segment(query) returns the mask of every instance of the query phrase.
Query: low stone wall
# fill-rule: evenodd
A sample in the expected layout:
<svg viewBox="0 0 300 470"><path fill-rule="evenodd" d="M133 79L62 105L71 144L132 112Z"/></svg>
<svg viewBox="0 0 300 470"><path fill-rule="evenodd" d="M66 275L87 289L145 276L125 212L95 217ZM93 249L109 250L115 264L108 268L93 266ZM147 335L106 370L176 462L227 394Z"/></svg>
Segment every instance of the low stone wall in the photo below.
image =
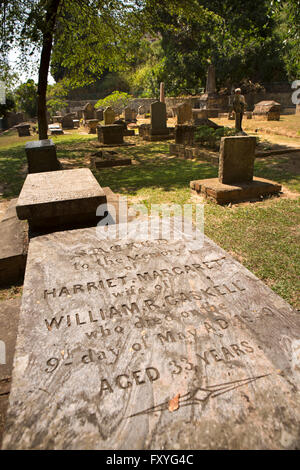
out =
<svg viewBox="0 0 300 470"><path fill-rule="evenodd" d="M267 100L274 100L281 104L281 110L288 108L290 114L294 113L295 105L291 102L293 89L289 92L266 92L254 93L252 92L245 95L248 111L252 111L256 103ZM167 97L165 99L167 111L169 117L173 116L172 109L173 108L184 102L189 102L194 109L200 107L201 95L195 96ZM151 103L158 101L159 98L134 98L129 101L128 107L138 112L139 106L144 106L146 114L150 112ZM219 95L217 100L218 102L215 107L225 112L229 110L232 96L224 95ZM96 104L98 100L84 100L70 101L69 99L68 104L69 108L83 107L86 103Z"/></svg>

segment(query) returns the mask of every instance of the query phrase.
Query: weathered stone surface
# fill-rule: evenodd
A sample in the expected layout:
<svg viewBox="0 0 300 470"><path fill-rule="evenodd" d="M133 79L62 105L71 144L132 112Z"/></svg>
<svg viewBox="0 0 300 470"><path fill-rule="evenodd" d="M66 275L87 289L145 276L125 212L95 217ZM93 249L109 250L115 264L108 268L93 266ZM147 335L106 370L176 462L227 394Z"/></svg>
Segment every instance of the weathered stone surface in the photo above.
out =
<svg viewBox="0 0 300 470"><path fill-rule="evenodd" d="M17 214L20 219L28 219L30 230L35 231L61 230L65 228L71 229L72 228L96 225L99 218L96 217L96 210L99 205L106 202L105 194L89 169L83 168L84 169L66 170L55 172L50 172L31 174L27 175L16 206Z"/></svg>
<svg viewBox="0 0 300 470"><path fill-rule="evenodd" d="M9 286L23 281L25 270L28 246L28 225L26 221L22 221L17 217L16 210L17 199L13 199L10 204L3 218L0 223L0 238L1 242L0 247L0 286Z"/></svg>
<svg viewBox="0 0 300 470"><path fill-rule="evenodd" d="M156 134L160 135L167 134L168 132L167 127L167 123L166 104L158 101L151 104L151 134L155 135Z"/></svg>
<svg viewBox="0 0 300 470"><path fill-rule="evenodd" d="M132 122L136 121L136 112L132 109L129 107L125 107L124 110L124 118L126 122Z"/></svg>
<svg viewBox="0 0 300 470"><path fill-rule="evenodd" d="M278 195L282 188L279 183L261 178L254 177L252 181L227 184L221 184L218 178L214 178L192 181L190 183L190 188L216 203L221 204L235 203L244 201L257 200L263 197L271 195Z"/></svg>
<svg viewBox="0 0 300 470"><path fill-rule="evenodd" d="M53 123L55 124L51 124L48 126L49 132L50 130L51 135L63 135L64 133L64 132L58 123Z"/></svg>
<svg viewBox="0 0 300 470"><path fill-rule="evenodd" d="M111 125L99 126L98 125L97 129L98 140L100 143L109 145L116 144L123 144L124 140L123 138L124 134L124 127L121 125L113 124L109 124Z"/></svg>
<svg viewBox="0 0 300 470"><path fill-rule="evenodd" d="M19 318L19 313L21 305L21 297L4 301L0 301L0 341L5 342L5 365L0 361L0 395L7 387L7 383L10 381L12 373L13 360L17 335L18 322Z"/></svg>
<svg viewBox="0 0 300 470"><path fill-rule="evenodd" d="M28 173L39 173L43 172L56 171L61 169L61 166L56 154L56 147L51 139L46 139L42 140L26 142L25 149L28 165ZM59 128L62 133L64 132Z"/></svg>
<svg viewBox="0 0 300 470"><path fill-rule="evenodd" d="M95 117L95 109L93 104L89 103L88 103L84 106L83 111L83 117L85 121L94 119Z"/></svg>
<svg viewBox="0 0 300 470"><path fill-rule="evenodd" d="M90 119L86 121L87 126L89 130L88 134L95 134L97 133L98 119Z"/></svg>
<svg viewBox="0 0 300 470"><path fill-rule="evenodd" d="M175 155L181 158L188 159L197 159L201 161L207 161L214 165L219 166L219 154L214 151L210 149L206 149L202 147L183 144L169 143L169 155Z"/></svg>
<svg viewBox="0 0 300 470"><path fill-rule="evenodd" d="M227 184L252 181L253 177L253 173L255 156L256 138L247 136L234 136L232 137L224 137L221 139L219 165L219 179L220 183Z"/></svg>
<svg viewBox="0 0 300 470"><path fill-rule="evenodd" d="M175 144L193 145L194 141L194 135L196 130L196 126L190 125L176 125L175 128Z"/></svg>
<svg viewBox="0 0 300 470"><path fill-rule="evenodd" d="M165 93L164 82L161 82L160 85L160 102L166 103L165 102Z"/></svg>
<svg viewBox="0 0 300 470"><path fill-rule="evenodd" d="M97 239L95 229L57 233L33 239L30 244L14 366L13 378L3 449L299 449L300 402L298 391L300 379L299 367L300 331L300 315L244 267L206 237L203 248L197 240L160 240L144 242L112 239L115 226L109 226L105 240ZM147 220L133 225L145 233Z"/></svg>
<svg viewBox="0 0 300 470"><path fill-rule="evenodd" d="M17 128L18 135L19 137L26 136L30 136L30 124L24 124L22 123L15 126L16 130Z"/></svg>
<svg viewBox="0 0 300 470"><path fill-rule="evenodd" d="M197 120L208 119L208 114L207 109L201 109L193 108L192 111L193 119L197 121Z"/></svg>
<svg viewBox="0 0 300 470"><path fill-rule="evenodd" d="M216 85L215 70L215 66L211 64L208 68L206 86L206 93L215 93L216 91Z"/></svg>
<svg viewBox="0 0 300 470"><path fill-rule="evenodd" d="M8 404L8 400L11 384L11 380L13 360L15 349L20 308L21 304L21 297L0 302L0 341L4 341L5 345L5 364L0 363L0 449L1 447L2 437L5 420L5 417Z"/></svg>
<svg viewBox="0 0 300 470"><path fill-rule="evenodd" d="M184 124L189 122L193 120L192 108L191 104L187 102L184 102L177 106L177 112L176 110L177 120L177 124Z"/></svg>
<svg viewBox="0 0 300 470"><path fill-rule="evenodd" d="M107 107L104 111L103 113L104 125L112 125L115 120L115 114L114 110L110 107Z"/></svg>

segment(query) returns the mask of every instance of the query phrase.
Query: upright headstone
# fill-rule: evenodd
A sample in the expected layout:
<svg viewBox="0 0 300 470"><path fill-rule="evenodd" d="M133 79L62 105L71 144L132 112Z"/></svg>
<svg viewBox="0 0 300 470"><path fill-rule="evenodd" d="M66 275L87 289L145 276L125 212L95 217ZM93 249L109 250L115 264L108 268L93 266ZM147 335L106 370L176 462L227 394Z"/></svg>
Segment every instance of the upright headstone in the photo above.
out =
<svg viewBox="0 0 300 470"><path fill-rule="evenodd" d="M208 238L202 243L185 235L180 240L166 239L165 233L160 239L139 241L131 234L134 228L144 235L148 229L146 220L128 226L128 238L116 240L113 234L115 227L71 231L34 238L30 243L14 364L14 370L3 444L3 449L211 449L299 449L300 396L298 392L300 385L300 315L254 275Z"/></svg>
<svg viewBox="0 0 300 470"><path fill-rule="evenodd" d="M104 121L104 125L112 125L115 120L115 114L114 110L110 107L108 107L104 110L103 115Z"/></svg>
<svg viewBox="0 0 300 470"><path fill-rule="evenodd" d="M167 132L167 123L166 104L162 102L157 101L151 104L151 128L152 134L166 134Z"/></svg>
<svg viewBox="0 0 300 470"><path fill-rule="evenodd" d="M160 102L165 103L165 97L164 82L161 82L160 85Z"/></svg>
<svg viewBox="0 0 300 470"><path fill-rule="evenodd" d="M84 106L83 111L83 117L85 121L93 119L95 119L95 110L94 106L90 103L88 103Z"/></svg>
<svg viewBox="0 0 300 470"><path fill-rule="evenodd" d="M103 114L103 109L100 109L96 110L96 118L98 121L102 121L104 119Z"/></svg>
<svg viewBox="0 0 300 470"><path fill-rule="evenodd" d="M192 121L193 117L192 108L191 104L187 102L184 102L177 106L177 113L176 111L177 117L177 124L184 124L189 122Z"/></svg>
<svg viewBox="0 0 300 470"><path fill-rule="evenodd" d="M30 124L22 123L15 126L13 126L17 129L18 135L19 137L28 136L30 136Z"/></svg>
<svg viewBox="0 0 300 470"><path fill-rule="evenodd" d="M73 129L74 127L73 117L73 113L69 113L65 115L64 115L61 120L62 128L65 129Z"/></svg>
<svg viewBox="0 0 300 470"><path fill-rule="evenodd" d="M123 135L124 137L124 127L123 125L115 124L110 124L112 125L98 126L97 129L98 140L101 144L108 145L114 145L123 144L124 142Z"/></svg>
<svg viewBox="0 0 300 470"><path fill-rule="evenodd" d="M44 139L42 140L26 142L25 149L28 165L28 173L38 173L45 172L56 171L61 169L61 164L57 158L56 151L56 147L51 139ZM59 128L61 132L61 128L59 127Z"/></svg>

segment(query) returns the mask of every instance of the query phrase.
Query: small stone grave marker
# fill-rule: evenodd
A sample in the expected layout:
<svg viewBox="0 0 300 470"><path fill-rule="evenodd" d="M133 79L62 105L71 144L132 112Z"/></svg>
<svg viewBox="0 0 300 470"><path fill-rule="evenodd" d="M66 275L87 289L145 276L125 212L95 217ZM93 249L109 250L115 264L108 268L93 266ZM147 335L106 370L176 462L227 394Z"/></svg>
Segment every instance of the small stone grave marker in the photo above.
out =
<svg viewBox="0 0 300 470"><path fill-rule="evenodd" d="M112 125L115 120L115 114L114 110L110 107L107 107L104 111L103 113L104 125Z"/></svg>

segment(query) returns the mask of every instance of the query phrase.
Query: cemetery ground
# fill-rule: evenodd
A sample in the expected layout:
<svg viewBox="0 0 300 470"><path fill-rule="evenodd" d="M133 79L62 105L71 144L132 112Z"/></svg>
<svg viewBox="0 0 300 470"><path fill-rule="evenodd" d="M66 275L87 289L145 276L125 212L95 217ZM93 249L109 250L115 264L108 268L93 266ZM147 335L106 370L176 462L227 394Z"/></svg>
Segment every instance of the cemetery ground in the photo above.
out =
<svg viewBox="0 0 300 470"><path fill-rule="evenodd" d="M150 209L151 204L182 204L205 202L205 232L208 236L245 266L294 307L300 309L299 287L300 255L300 153L289 153L256 159L254 175L270 179L283 184L283 191L280 197L267 198L262 201L221 206L208 201L203 201L201 197L192 194L189 187L189 181L201 178L215 178L219 169L207 162L196 160L185 160L169 155L169 141L153 143L142 141L139 136L125 138L135 146L109 148L132 160L132 165L102 169L92 171L102 187L109 186L114 192L127 197L129 204L142 203ZM24 150L25 142L38 139L36 135L19 138L13 132L0 136L0 221L11 199L18 197L27 173L26 155ZM99 150L90 144L97 139L94 135L87 135L77 130L72 130L61 136L51 137L57 147L57 155L64 169L71 169L89 167L91 155ZM295 130L300 128L300 117L295 116L298 120L294 129L294 119L284 116L282 129L286 131L285 135L280 135L276 132L281 123L247 121L245 127L249 134L260 136L260 150L282 147L300 147L300 139ZM12 307L20 302L23 286L17 285L7 289L0 289L0 301L4 301ZM0 399L0 446L6 406L8 398L8 393ZM17 318L12 318L6 323L7 337L16 331ZM258 128L273 128L275 133L254 132ZM225 121L222 125L231 126L232 122Z"/></svg>

